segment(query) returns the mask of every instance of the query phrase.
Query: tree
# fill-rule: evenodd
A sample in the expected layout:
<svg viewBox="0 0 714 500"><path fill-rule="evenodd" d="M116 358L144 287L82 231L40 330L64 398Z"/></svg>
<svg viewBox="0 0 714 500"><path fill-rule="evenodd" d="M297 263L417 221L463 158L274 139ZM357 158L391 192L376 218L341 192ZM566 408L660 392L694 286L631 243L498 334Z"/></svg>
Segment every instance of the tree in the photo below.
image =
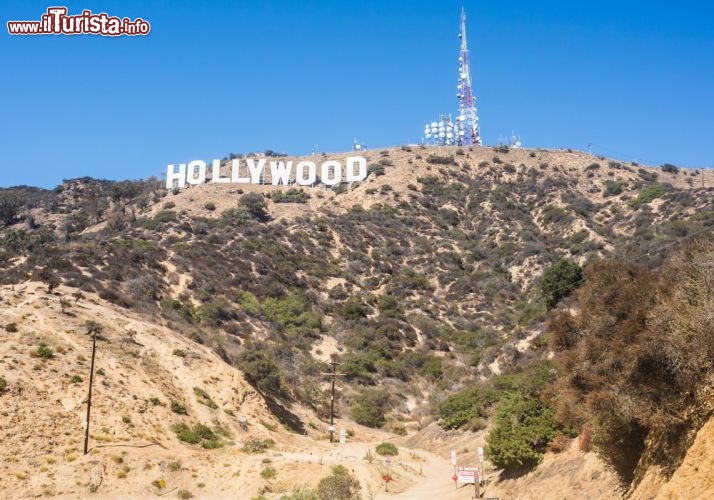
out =
<svg viewBox="0 0 714 500"><path fill-rule="evenodd" d="M247 345L238 357L238 366L244 373L248 381L262 391L269 394L278 394L282 388L282 383L279 368L273 355L268 351L255 344L252 343Z"/></svg>
<svg viewBox="0 0 714 500"><path fill-rule="evenodd" d="M506 469L525 467L530 467L538 464L547 445L558 433L551 408L538 397L525 397L521 394L513 394L500 404L495 415L495 424L487 438L487 454L494 465Z"/></svg>
<svg viewBox="0 0 714 500"><path fill-rule="evenodd" d="M254 218L261 222L266 222L271 219L267 209L267 204L264 197L257 193L247 193L240 197L240 202L249 212Z"/></svg>
<svg viewBox="0 0 714 500"><path fill-rule="evenodd" d="M89 320L85 324L85 328L87 332L87 334L92 335L92 336L100 334L103 328L102 325L94 321Z"/></svg>
<svg viewBox="0 0 714 500"><path fill-rule="evenodd" d="M317 492L319 500L351 500L360 498L359 492L361 488L359 481L350 473L348 469L341 465L333 466L331 475L325 477L318 483Z"/></svg>
<svg viewBox="0 0 714 500"><path fill-rule="evenodd" d="M556 372L554 365L548 361L541 361L531 365L518 374L504 376L500 381L506 393L497 406L493 426L487 437L487 454L494 465L507 469L516 469L535 466L539 463L548 443L561 432L555 421L553 407L542 395L544 388L555 382Z"/></svg>
<svg viewBox="0 0 714 500"><path fill-rule="evenodd" d="M20 208L22 205L20 201L15 197L4 194L0 198L0 219L4 224L8 226L14 223Z"/></svg>
<svg viewBox="0 0 714 500"><path fill-rule="evenodd" d="M669 163L666 163L661 166L662 171L669 173L677 174L679 170L679 168L678 167L674 165Z"/></svg>
<svg viewBox="0 0 714 500"><path fill-rule="evenodd" d="M390 398L386 391L378 389L368 389L356 398L351 410L350 417L356 422L362 425L375 428L382 427L386 423L385 416L386 407Z"/></svg>
<svg viewBox="0 0 714 500"><path fill-rule="evenodd" d="M48 289L48 293L52 293L54 289L61 284L61 280L56 273L51 270L45 267L41 272L39 277L42 282L46 285Z"/></svg>
<svg viewBox="0 0 714 500"><path fill-rule="evenodd" d="M547 269L541 280L540 286L548 308L551 309L563 298L569 295L583 280L581 266L572 260L566 259L562 259Z"/></svg>

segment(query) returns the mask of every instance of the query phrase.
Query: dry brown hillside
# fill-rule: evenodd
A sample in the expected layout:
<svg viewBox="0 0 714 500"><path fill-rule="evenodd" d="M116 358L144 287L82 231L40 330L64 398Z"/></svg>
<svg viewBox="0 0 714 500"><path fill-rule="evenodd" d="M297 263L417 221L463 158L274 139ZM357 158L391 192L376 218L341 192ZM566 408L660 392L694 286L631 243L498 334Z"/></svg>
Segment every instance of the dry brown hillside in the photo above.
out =
<svg viewBox="0 0 714 500"><path fill-rule="evenodd" d="M545 274L564 262L579 272L604 259L633 262L655 274L681 243L711 232L714 222L714 171L640 165L563 150L407 146L365 152L370 175L360 183L305 188L207 183L182 190L167 190L159 179L114 182L87 178L67 180L51 191L22 186L0 190L0 329L0 375L5 381L0 488L12 496L63 495L82 497L93 489L105 496L280 497L301 484L313 488L341 462L361 483L363 497L469 498L467 490L453 488L449 452L454 446L470 461L507 404L515 405L521 394L546 421L544 437L531 441L536 465L553 440L572 440L579 430L556 425L540 395L556 376L547 323L550 309L577 310L569 293L583 281L574 277L565 293L549 296L541 285ZM599 499L624 490L594 454L570 449L513 479L490 468L486 491L506 498L556 490L561 498L575 498L584 491ZM88 320L101 324L89 456L81 455L89 355ZM331 360L339 367L335 404L337 424L353 430L343 457L327 441ZM367 460L383 439L401 446L389 494L383 490L384 459ZM242 451L252 438L275 442L260 454ZM654 495L668 478L662 474L642 481ZM693 477L689 457L673 480ZM317 163L354 154L311 156ZM706 457L706 438L691 453ZM243 414L249 419L248 432L238 425Z"/></svg>

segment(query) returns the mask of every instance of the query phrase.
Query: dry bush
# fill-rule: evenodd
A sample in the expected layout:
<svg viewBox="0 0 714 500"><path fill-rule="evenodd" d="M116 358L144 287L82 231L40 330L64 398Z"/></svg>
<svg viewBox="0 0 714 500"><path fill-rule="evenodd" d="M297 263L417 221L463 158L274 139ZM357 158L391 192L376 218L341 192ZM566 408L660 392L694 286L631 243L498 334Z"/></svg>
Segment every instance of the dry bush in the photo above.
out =
<svg viewBox="0 0 714 500"><path fill-rule="evenodd" d="M591 435L593 443L611 462L626 481L632 480L648 436L654 437L650 460L672 468L683 458L683 440L702 424L703 419L687 409L697 404L696 398L705 380L714 373L714 324L711 312L714 308L714 240L710 237L684 243L657 272L638 265L615 260L597 262L586 270L585 283L573 294L578 307L577 313L562 311L551 317L552 347L557 351L561 374L551 393L557 418L563 425L575 427L593 423L592 431L584 429L580 441L581 448L587 448Z"/></svg>
<svg viewBox="0 0 714 500"><path fill-rule="evenodd" d="M592 429L590 425L586 424L583 428L578 438L578 447L580 451L587 452L591 451L592 447L592 439L593 433Z"/></svg>
<svg viewBox="0 0 714 500"><path fill-rule="evenodd" d="M572 440L570 437L563 435L558 435L551 440L547 447L547 451L554 453L560 453L564 452L568 450L571 444Z"/></svg>

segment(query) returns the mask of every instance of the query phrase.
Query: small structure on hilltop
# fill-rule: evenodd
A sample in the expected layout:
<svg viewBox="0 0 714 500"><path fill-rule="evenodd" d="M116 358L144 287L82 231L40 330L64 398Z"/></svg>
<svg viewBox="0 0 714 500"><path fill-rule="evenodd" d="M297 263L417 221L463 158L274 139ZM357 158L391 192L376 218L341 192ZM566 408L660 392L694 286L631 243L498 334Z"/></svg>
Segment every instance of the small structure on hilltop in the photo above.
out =
<svg viewBox="0 0 714 500"><path fill-rule="evenodd" d="M459 61L459 75L457 87L457 95L459 103L459 109L455 121L452 121L451 116L442 115L438 122L431 122L426 125L424 131L424 141L431 144L444 145L481 146L482 142L480 134L479 123L475 97L473 91L470 71L469 52L466 33L466 15L462 7L459 38L461 39Z"/></svg>
<svg viewBox="0 0 714 500"><path fill-rule="evenodd" d="M365 144L361 142L359 142L355 137L353 140L353 151L365 151L367 148Z"/></svg>

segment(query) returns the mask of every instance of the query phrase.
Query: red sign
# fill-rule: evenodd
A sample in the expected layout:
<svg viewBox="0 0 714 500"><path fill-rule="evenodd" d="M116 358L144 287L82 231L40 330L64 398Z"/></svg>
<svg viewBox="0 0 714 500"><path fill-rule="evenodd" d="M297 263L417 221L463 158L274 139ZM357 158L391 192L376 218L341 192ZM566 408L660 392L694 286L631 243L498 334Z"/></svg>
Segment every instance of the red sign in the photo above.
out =
<svg viewBox="0 0 714 500"><path fill-rule="evenodd" d="M478 468L474 467L458 467L457 472L457 478L458 482L466 484L473 484L477 482L477 478L479 474Z"/></svg>

